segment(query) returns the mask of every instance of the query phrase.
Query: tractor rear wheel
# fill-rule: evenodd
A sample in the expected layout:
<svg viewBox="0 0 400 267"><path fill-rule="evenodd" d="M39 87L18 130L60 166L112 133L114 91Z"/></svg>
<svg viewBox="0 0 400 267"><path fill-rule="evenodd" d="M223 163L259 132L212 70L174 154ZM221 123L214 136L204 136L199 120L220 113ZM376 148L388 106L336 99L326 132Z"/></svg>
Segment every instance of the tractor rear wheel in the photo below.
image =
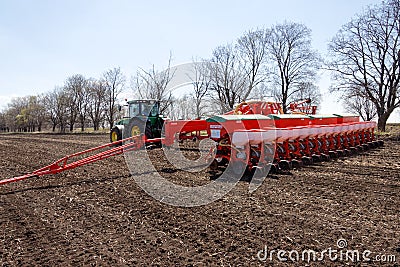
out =
<svg viewBox="0 0 400 267"><path fill-rule="evenodd" d="M144 133L147 138L147 139L151 139L153 137L152 133L151 124L143 121L137 118L132 118L129 122L127 126L124 127L124 133L123 137L124 139L130 137L143 135Z"/></svg>
<svg viewBox="0 0 400 267"><path fill-rule="evenodd" d="M122 134L121 130L117 127L114 127L110 132L110 140L111 142L115 142L121 140L122 138ZM120 143L115 146L119 146L122 144Z"/></svg>

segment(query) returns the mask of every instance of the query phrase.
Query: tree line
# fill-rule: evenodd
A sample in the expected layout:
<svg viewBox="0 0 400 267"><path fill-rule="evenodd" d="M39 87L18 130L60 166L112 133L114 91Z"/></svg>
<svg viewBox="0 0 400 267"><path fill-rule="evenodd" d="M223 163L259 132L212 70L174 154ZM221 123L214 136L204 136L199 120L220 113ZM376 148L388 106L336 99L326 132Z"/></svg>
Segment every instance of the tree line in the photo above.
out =
<svg viewBox="0 0 400 267"><path fill-rule="evenodd" d="M392 112L400 106L399 88L400 76L400 0L386 0L379 4L370 6L342 27L328 44L329 54L324 58L311 46L311 30L303 24L287 21L271 26L248 31L231 43L216 47L209 58L193 60L194 74L190 91L178 98L174 96L170 83L177 69L171 66L172 58L171 54L166 68L159 70L153 65L149 70L139 68L136 74L132 76L130 85L136 98L156 99L161 100L161 112L174 119L199 117L232 110L237 103L254 98L272 98L282 104L283 110L287 111L290 102L310 97L315 103L319 103L321 95L316 84L318 70L324 69L330 71L332 80L331 92L340 92L346 110L359 114L365 121L378 117L378 128L384 131L387 120ZM77 124L83 131L86 124L90 125L96 130L101 126L110 127L118 116L117 105L118 97L126 85L126 78L118 67L105 72L100 79L88 79L81 75L69 76L62 87L57 87L51 92L42 95L25 97L14 99L4 111L0 113L0 129L27 131L41 130L44 125L50 125L53 130L59 129L62 133L67 129L71 131Z"/></svg>
<svg viewBox="0 0 400 267"><path fill-rule="evenodd" d="M41 131L45 125L55 131L58 129L59 132L64 133L68 130L72 132L77 125L83 132L88 124L96 130L99 130L101 126L105 127L105 123L112 126L118 114L117 106L118 96L122 92L125 82L125 75L121 72L120 68L114 68L105 72L100 79L86 78L80 74L73 75L67 78L63 86L57 86L50 92L38 95L14 98L8 106L6 110L0 113L0 130L5 131L26 132Z"/></svg>

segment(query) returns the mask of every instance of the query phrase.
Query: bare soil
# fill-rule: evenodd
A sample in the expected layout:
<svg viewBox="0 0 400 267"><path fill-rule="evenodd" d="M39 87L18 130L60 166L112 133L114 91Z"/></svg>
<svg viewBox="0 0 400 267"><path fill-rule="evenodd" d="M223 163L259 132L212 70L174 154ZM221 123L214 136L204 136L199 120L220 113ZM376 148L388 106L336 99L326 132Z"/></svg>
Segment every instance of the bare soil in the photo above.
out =
<svg viewBox="0 0 400 267"><path fill-rule="evenodd" d="M280 262L275 253L272 260L260 261L256 254L267 246L269 250L303 251L309 249L321 252L329 248L337 249L337 239L347 240L347 249L363 251L370 250L373 255L395 255L397 261L383 265L396 266L400 263L400 142L397 138L387 138L384 147L361 153L357 156L349 157L305 167L285 174L269 176L255 192L249 193L248 182L242 181L229 193L221 199L208 205L191 208L175 207L160 203L145 193L130 175L123 156L118 156L58 174L29 179L0 187L0 263L4 266L75 266L79 265L124 266L208 266L212 265L229 266L344 266L376 266L378 262L331 261L325 258L324 262ZM30 172L69 154L108 142L108 135L72 135L22 134L18 135L0 135L0 178L7 178ZM158 170L170 180L185 185L197 185L206 183L213 177L206 171L195 174L175 169L162 159L162 150L156 149L149 152Z"/></svg>

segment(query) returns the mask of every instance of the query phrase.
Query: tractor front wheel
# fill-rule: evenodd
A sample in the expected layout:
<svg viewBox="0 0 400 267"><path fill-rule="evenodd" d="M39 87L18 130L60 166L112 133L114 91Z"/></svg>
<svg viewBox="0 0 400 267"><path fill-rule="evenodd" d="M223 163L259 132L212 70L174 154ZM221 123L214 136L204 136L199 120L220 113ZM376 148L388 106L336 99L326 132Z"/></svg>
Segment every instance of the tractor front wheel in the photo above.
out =
<svg viewBox="0 0 400 267"><path fill-rule="evenodd" d="M115 142L121 140L122 140L122 135L121 131L118 127L114 127L110 132L110 140L111 142ZM115 146L119 146L122 144L120 143Z"/></svg>

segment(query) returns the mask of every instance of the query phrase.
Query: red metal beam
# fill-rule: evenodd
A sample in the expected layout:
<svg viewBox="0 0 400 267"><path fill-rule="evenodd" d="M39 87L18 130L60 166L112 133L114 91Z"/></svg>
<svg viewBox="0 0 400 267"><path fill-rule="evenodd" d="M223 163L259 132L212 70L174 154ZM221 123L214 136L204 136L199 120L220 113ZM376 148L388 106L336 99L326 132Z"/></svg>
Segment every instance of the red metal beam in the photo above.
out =
<svg viewBox="0 0 400 267"><path fill-rule="evenodd" d="M143 135L128 138L111 143L106 144L89 149L66 156L56 161L49 165L24 175L16 177L0 180L0 185L1 185L27 179L28 178L50 174L54 174L62 172L66 170L72 169L98 161L117 155L124 153L124 151L137 150L143 148L145 144L152 143L161 142L163 138L147 139ZM110 148L106 150L93 155L88 155L87 154L101 150L106 148ZM79 156L86 155L86 157L70 162L75 158Z"/></svg>

